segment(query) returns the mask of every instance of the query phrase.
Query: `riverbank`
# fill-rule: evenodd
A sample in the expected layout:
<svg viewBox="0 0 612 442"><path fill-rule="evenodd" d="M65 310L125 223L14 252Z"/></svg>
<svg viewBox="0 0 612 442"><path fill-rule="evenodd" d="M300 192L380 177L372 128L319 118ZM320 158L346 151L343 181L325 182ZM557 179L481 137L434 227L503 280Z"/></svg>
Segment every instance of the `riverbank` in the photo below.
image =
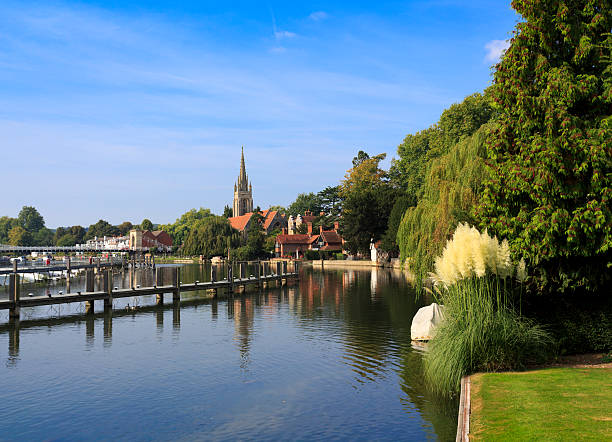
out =
<svg viewBox="0 0 612 442"><path fill-rule="evenodd" d="M403 266L399 259L395 258L388 262L375 262L368 260L319 260L305 261L305 263L309 263L314 267L323 267L351 269L352 268L387 268L406 271L406 272L410 272L407 261Z"/></svg>
<svg viewBox="0 0 612 442"><path fill-rule="evenodd" d="M555 367L522 372L494 373L481 373L470 376L471 387L470 440L612 440L612 368L611 364L589 365L579 364L574 366Z"/></svg>

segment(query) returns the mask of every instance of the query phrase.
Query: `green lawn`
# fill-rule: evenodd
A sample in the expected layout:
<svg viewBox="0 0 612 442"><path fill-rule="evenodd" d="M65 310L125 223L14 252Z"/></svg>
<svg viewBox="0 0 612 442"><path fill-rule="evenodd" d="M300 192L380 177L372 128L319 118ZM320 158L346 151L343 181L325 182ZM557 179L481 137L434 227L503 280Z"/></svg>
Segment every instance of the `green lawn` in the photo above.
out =
<svg viewBox="0 0 612 442"><path fill-rule="evenodd" d="M552 368L525 372L495 373L479 374L472 376L470 435L474 440L566 440L570 441L587 440L608 441L612 440L612 368Z"/></svg>

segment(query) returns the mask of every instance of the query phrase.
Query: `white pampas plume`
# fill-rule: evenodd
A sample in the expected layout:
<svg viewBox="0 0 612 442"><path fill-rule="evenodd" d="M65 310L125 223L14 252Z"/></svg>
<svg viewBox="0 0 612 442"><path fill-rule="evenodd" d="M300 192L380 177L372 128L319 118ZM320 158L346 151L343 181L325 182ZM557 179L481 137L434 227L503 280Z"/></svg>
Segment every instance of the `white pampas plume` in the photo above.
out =
<svg viewBox="0 0 612 442"><path fill-rule="evenodd" d="M527 278L527 274L525 262L523 258L522 257L517 266L517 271L516 276L520 283L524 283L525 282Z"/></svg>
<svg viewBox="0 0 612 442"><path fill-rule="evenodd" d="M496 259L498 263L499 276L504 279L512 275L513 271L513 267L510 255L510 250L508 240L504 239L499 247L498 246Z"/></svg>

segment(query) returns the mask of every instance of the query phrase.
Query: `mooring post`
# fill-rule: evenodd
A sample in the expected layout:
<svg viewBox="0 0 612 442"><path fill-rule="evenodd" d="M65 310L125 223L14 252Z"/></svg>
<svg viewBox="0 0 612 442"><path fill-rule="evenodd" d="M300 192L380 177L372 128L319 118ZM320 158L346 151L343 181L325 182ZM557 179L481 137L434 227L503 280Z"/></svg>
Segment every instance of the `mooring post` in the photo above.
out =
<svg viewBox="0 0 612 442"><path fill-rule="evenodd" d="M13 318L18 319L20 315L20 277L17 271L17 263L15 260L13 263L13 272L10 276L9 289L9 295L12 302L12 306L9 311L9 318Z"/></svg>
<svg viewBox="0 0 612 442"><path fill-rule="evenodd" d="M104 280L105 286L105 292L107 293L107 297L104 300L104 306L105 310L112 309L113 297L113 273L112 268L106 271Z"/></svg>
<svg viewBox="0 0 612 442"><path fill-rule="evenodd" d="M173 302L175 302L176 303L180 301L180 267L175 267L173 270L173 283L174 287L173 294Z"/></svg>
<svg viewBox="0 0 612 442"><path fill-rule="evenodd" d="M228 264L228 293L233 293L233 285L234 281L233 274L233 262L229 261Z"/></svg>
<svg viewBox="0 0 612 442"><path fill-rule="evenodd" d="M242 282L244 283L239 286L239 292L243 294L246 290L246 284L242 281L246 278L246 274L247 266L245 262L240 262L239 265L239 271L241 283Z"/></svg>
<svg viewBox="0 0 612 442"><path fill-rule="evenodd" d="M69 254L66 259L66 293L70 293L70 284L71 266L71 260Z"/></svg>
<svg viewBox="0 0 612 442"><path fill-rule="evenodd" d="M217 280L217 269L215 265L211 263L211 283L213 283L214 284ZM218 292L216 288L214 288L213 291L213 296L215 299L218 295Z"/></svg>
<svg viewBox="0 0 612 442"><path fill-rule="evenodd" d="M94 270L92 269L87 269L86 272L86 285L85 292L93 292L94 290L94 273L93 275Z"/></svg>
<svg viewBox="0 0 612 442"><path fill-rule="evenodd" d="M264 281L262 284L262 286L263 288L267 288L269 284L268 284L267 280L268 274L268 262L266 261L264 262L263 263L263 271Z"/></svg>
<svg viewBox="0 0 612 442"><path fill-rule="evenodd" d="M277 281L277 285L282 285L282 265L280 261L278 262L276 262L276 271Z"/></svg>
<svg viewBox="0 0 612 442"><path fill-rule="evenodd" d="M283 275L286 277L281 279L281 285L286 285L287 283L287 261L282 261L281 265L281 269L282 275Z"/></svg>
<svg viewBox="0 0 612 442"><path fill-rule="evenodd" d="M100 257L97 257L97 263L96 261L97 270L97 274L100 274L101 268L101 266Z"/></svg>
<svg viewBox="0 0 612 442"><path fill-rule="evenodd" d="M156 277L156 282L154 286L159 287L163 285L163 272L164 268L158 268L155 273ZM164 295L162 291L156 295L157 304L159 305L163 305L163 299Z"/></svg>
<svg viewBox="0 0 612 442"><path fill-rule="evenodd" d="M259 260L256 262L255 269L255 274L257 281L256 286L259 290L260 286L261 276L261 263Z"/></svg>

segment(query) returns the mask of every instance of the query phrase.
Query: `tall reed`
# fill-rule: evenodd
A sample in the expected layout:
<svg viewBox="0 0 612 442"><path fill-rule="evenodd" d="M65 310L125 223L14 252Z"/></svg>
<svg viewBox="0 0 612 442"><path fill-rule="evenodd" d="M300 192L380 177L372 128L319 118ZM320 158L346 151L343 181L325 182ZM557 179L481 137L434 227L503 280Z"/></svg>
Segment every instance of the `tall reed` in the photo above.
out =
<svg viewBox="0 0 612 442"><path fill-rule="evenodd" d="M540 327L520 315L522 286L527 277L525 263L521 260L516 266L512 262L507 241L501 241L464 223L457 227L452 239L448 241L440 257L435 260L436 272L431 275L435 282L435 295L444 308L444 319L439 325L429 346L429 350L425 357L425 375L433 389L443 394L453 394L458 390L462 376L473 372L520 368L530 359L536 359L546 354L546 347L551 341L549 335Z"/></svg>

